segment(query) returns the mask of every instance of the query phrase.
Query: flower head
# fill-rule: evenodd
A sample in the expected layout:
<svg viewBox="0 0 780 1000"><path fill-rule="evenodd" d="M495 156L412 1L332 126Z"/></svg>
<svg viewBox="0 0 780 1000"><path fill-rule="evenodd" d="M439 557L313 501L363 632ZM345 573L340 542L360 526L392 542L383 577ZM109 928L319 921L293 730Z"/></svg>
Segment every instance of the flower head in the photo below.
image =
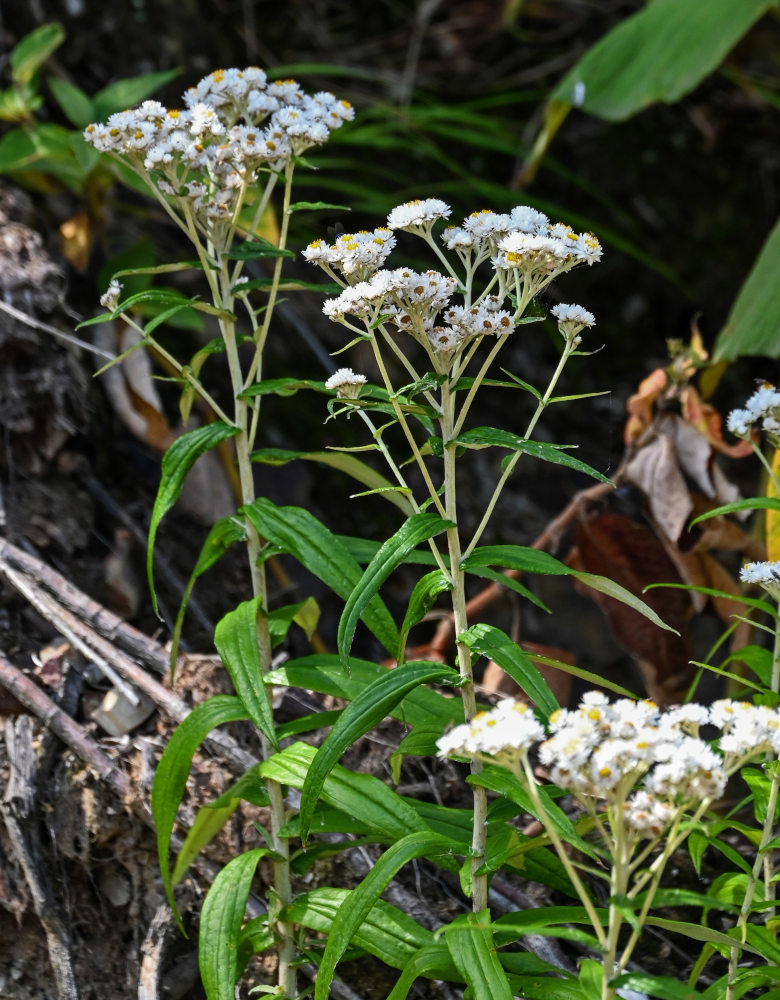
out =
<svg viewBox="0 0 780 1000"><path fill-rule="evenodd" d="M115 279L112 279L105 292L100 298L100 305L111 311L115 311L118 305L122 288L122 284Z"/></svg>
<svg viewBox="0 0 780 1000"><path fill-rule="evenodd" d="M398 229L421 233L429 230L436 221L448 218L451 213L451 208L443 201L433 198L426 199L416 199L398 206L391 210L388 216L387 225L392 230Z"/></svg>
<svg viewBox="0 0 780 1000"><path fill-rule="evenodd" d="M764 588L773 599L780 601L780 561L766 561L764 562L752 562L745 565L740 572L740 579L746 584L757 584Z"/></svg>
<svg viewBox="0 0 780 1000"><path fill-rule="evenodd" d="M332 375L328 379L325 383L325 387L330 390L336 390L339 398L357 399L361 391L367 380L365 375L355 373L351 368L343 368L338 370Z"/></svg>
<svg viewBox="0 0 780 1000"><path fill-rule="evenodd" d="M594 315L579 305L571 304L559 304L550 311L557 320L559 329L566 342L577 346L581 340L579 336L581 330L585 327L592 327L595 323Z"/></svg>

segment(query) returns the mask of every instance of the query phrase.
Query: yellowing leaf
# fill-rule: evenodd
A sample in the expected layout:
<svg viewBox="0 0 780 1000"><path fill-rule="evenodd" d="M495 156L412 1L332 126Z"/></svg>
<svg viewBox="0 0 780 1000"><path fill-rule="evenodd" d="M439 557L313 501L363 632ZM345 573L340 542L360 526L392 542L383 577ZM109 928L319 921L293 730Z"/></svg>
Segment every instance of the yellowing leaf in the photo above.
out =
<svg viewBox="0 0 780 1000"><path fill-rule="evenodd" d="M767 509L765 526L766 536L767 559L771 561L780 560L780 512L773 509ZM780 449L776 449L772 458L771 466L775 481L780 474ZM778 493L771 478L767 484L766 496L770 498L778 498Z"/></svg>

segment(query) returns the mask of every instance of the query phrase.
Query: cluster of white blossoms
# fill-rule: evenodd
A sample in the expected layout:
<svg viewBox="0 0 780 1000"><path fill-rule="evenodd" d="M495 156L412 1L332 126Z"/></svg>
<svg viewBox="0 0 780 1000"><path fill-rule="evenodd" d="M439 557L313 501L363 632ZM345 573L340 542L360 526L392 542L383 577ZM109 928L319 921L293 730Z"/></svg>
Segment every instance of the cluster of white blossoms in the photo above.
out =
<svg viewBox="0 0 780 1000"><path fill-rule="evenodd" d="M365 375L356 373L350 368L341 368L326 380L325 385L327 389L337 391L337 395L342 398L357 399L361 391L367 380Z"/></svg>
<svg viewBox="0 0 780 1000"><path fill-rule="evenodd" d="M171 198L186 200L197 215L213 220L230 219L242 191L262 170L281 171L289 160L314 145L325 143L331 132L355 115L350 105L328 92L307 95L294 80L268 82L265 73L255 66L244 69L216 70L184 94L185 109L168 109L158 101L146 100L138 108L116 113L105 123L89 124L83 135L98 151L118 154L149 175L160 191Z"/></svg>
<svg viewBox="0 0 780 1000"><path fill-rule="evenodd" d="M780 392L772 384L766 383L760 386L747 401L744 408L732 410L727 419L728 430L737 437L746 439L750 438L754 429L758 429L759 422L765 432L776 439L780 439Z"/></svg>
<svg viewBox="0 0 780 1000"><path fill-rule="evenodd" d="M456 727L437 742L440 756L457 755L491 759L514 768L519 778L525 773L515 764L537 744L538 758L556 785L570 792L592 812L600 801L618 807L627 825L641 836L659 836L681 809L717 799L723 794L730 774L756 755L769 752L780 756L780 710L724 699L709 708L693 703L662 712L654 702L623 699L610 703L605 694L594 691L585 694L576 710L560 709L548 719L548 736L527 706L505 698L493 711L479 714L471 723ZM709 723L723 730L716 749L699 737L700 727Z"/></svg>
<svg viewBox="0 0 780 1000"><path fill-rule="evenodd" d="M449 226L440 236L446 248L455 251L472 276L478 264L490 262L495 272L483 294L472 299L470 293L459 303L451 301L456 292L463 292L447 262L448 275L435 270L420 273L408 268L382 269L396 242L395 232L401 230L422 237L442 255L432 241L433 226L451 215L451 207L437 198L418 199L398 206L389 213L386 227L339 236L332 245L321 239L312 242L302 254L310 262L318 265L345 288L339 296L324 303L323 310L331 320L352 326L347 317L358 317L369 332L381 321L411 334L427 350L437 372L448 373L466 345L482 336L502 336L512 333L528 302L556 276L581 263L593 264L602 257L598 240L589 233L578 233L561 223L551 225L546 215L528 206L516 206L509 214L483 210L470 214L459 227ZM559 305L552 312L569 347L579 346L581 329L594 325L593 314L576 305Z"/></svg>

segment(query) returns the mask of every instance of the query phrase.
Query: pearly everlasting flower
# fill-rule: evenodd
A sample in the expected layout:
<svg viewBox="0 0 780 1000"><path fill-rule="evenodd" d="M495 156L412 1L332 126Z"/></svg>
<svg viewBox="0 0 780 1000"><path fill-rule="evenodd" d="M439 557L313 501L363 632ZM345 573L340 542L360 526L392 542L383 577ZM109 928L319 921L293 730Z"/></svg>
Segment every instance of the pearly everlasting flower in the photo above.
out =
<svg viewBox="0 0 780 1000"><path fill-rule="evenodd" d="M509 213L510 229L513 231L518 231L528 233L540 233L546 230L549 223L548 217L543 213L529 206L517 206Z"/></svg>
<svg viewBox="0 0 780 1000"><path fill-rule="evenodd" d="M780 438L780 392L771 384L763 382L747 401L744 408L731 411L727 419L727 427L735 436L747 439L751 437L754 428L758 429L760 424L765 432L776 439Z"/></svg>
<svg viewBox="0 0 780 1000"><path fill-rule="evenodd" d="M304 258L310 262L335 269L352 281L366 280L384 264L396 243L396 239L390 228L379 227L371 232L365 231L340 235L333 245L329 245L322 239L312 242L303 252Z"/></svg>
<svg viewBox="0 0 780 1000"><path fill-rule="evenodd" d="M527 704L508 698L501 700L493 710L477 714L471 722L456 727L437 740L438 756L445 757L454 754L475 757L486 755L501 758L503 754L513 758L528 751L532 745L544 735L544 731Z"/></svg>
<svg viewBox="0 0 780 1000"><path fill-rule="evenodd" d="M336 390L339 398L357 399L361 391L367 380L365 375L355 373L351 368L343 368L338 370L332 375L328 379L325 383L325 387L330 390Z"/></svg>
<svg viewBox="0 0 780 1000"><path fill-rule="evenodd" d="M636 792L623 805L624 818L628 826L643 837L659 838L671 823L675 815L675 808L669 803L659 799L645 790Z"/></svg>
<svg viewBox="0 0 780 1000"><path fill-rule="evenodd" d="M392 230L398 229L421 233L428 231L437 220L448 218L451 213L451 208L443 201L433 198L417 199L398 206L391 210L388 216L387 225Z"/></svg>
<svg viewBox="0 0 780 1000"><path fill-rule="evenodd" d="M566 341L577 346L581 340L579 333L585 327L592 327L595 323L594 315L579 305L571 304L559 304L551 310L552 315L556 318L560 332Z"/></svg>
<svg viewBox="0 0 780 1000"><path fill-rule="evenodd" d="M745 565L740 571L740 578L742 582L749 584L757 584L764 588L773 599L780 601L780 561L766 561L764 562L752 562Z"/></svg>
<svg viewBox="0 0 780 1000"><path fill-rule="evenodd" d="M118 308L122 285L117 279L112 279L108 286L105 293L100 298L100 305L113 312Z"/></svg>

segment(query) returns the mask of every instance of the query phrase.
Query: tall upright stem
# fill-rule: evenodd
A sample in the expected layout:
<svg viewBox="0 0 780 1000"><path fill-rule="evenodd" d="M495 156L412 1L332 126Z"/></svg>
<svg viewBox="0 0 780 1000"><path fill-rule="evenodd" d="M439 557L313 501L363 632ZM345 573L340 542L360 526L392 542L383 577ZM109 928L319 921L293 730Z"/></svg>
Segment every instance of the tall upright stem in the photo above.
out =
<svg viewBox="0 0 780 1000"><path fill-rule="evenodd" d="M453 437L455 396L451 391L448 381L442 387L442 410L441 425L444 453L445 517L454 524L446 533L450 563L450 575L453 584L451 594L456 639L468 628L465 588L465 575L461 567L461 544L457 521L455 445L445 443ZM485 788L475 784L473 788L474 803L472 839L472 898L474 913L487 909L488 901L487 875L477 873L484 863L486 847L487 793ZM466 722L470 722L476 714L476 700L470 651L463 642L457 641L457 653L459 673L464 682L460 689ZM482 763L472 759L471 767L472 775L482 771Z"/></svg>

